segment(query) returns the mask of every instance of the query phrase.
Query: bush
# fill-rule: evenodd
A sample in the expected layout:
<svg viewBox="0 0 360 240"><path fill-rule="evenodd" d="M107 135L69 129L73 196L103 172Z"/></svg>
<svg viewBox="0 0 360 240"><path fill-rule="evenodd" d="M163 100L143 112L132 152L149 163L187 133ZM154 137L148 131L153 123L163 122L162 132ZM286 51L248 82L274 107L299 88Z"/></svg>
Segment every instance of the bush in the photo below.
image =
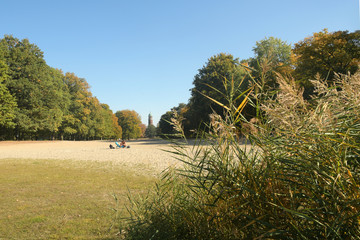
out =
<svg viewBox="0 0 360 240"><path fill-rule="evenodd" d="M258 130L248 137L247 144L240 144L238 134L238 113L233 106L227 107L226 117L222 118L216 114L211 115L210 132L201 136L198 142L191 147L180 142L174 145L174 156L184 163L184 168L165 171L159 183L143 198L132 198L129 210L131 214L126 231L126 239L360 239L360 174L359 170L360 156L360 73L353 76L338 76L336 86L329 86L318 80L312 82L316 85L317 98L312 99L311 105L302 98L302 90L294 87L293 80L278 76L280 89L275 100L268 101L262 105L266 120L260 121L256 124L247 122Z"/></svg>

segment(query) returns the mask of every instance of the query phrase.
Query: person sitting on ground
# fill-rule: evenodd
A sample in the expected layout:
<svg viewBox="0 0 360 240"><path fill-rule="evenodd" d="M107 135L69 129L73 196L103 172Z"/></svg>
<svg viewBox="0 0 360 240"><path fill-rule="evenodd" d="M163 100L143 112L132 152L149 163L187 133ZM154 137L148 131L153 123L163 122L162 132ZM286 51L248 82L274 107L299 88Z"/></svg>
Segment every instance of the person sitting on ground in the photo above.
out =
<svg viewBox="0 0 360 240"><path fill-rule="evenodd" d="M123 148L127 147L126 146L126 142L123 140L122 139L120 146Z"/></svg>

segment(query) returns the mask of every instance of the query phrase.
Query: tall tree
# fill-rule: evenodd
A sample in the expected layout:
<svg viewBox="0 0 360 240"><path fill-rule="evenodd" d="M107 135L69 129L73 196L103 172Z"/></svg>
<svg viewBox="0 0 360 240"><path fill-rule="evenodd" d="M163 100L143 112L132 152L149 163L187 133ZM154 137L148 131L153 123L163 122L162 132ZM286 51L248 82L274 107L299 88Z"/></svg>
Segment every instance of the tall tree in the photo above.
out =
<svg viewBox="0 0 360 240"><path fill-rule="evenodd" d="M141 122L141 118L139 114L136 111L132 110L124 110L120 111L117 111L115 114L118 119L119 126L121 126L122 130L122 135L124 139L132 139L141 137L141 130L140 126Z"/></svg>
<svg viewBox="0 0 360 240"><path fill-rule="evenodd" d="M252 72L252 75L264 92L277 88L276 81L276 77L275 72L282 73L291 73L292 71L291 45L282 40L278 38L273 37L269 37L257 42L255 47L253 49L254 54L254 58L251 58L249 62L249 66L256 70Z"/></svg>
<svg viewBox="0 0 360 240"><path fill-rule="evenodd" d="M65 113L67 112L70 105L70 95L67 87L64 81L64 76L61 70L48 67L46 77L47 81L44 80L44 85L46 89L42 91L43 93L42 100L44 104L42 110L46 116L43 126L40 132L43 132L44 136L51 136L53 140L57 134L58 135L60 129L63 121Z"/></svg>
<svg viewBox="0 0 360 240"><path fill-rule="evenodd" d="M293 56L291 52L291 45L280 39L274 37L270 37L262 40L258 41L253 49L254 57L247 60L242 60L242 65L248 66L251 70L248 76L250 80L250 77L255 84L254 93L251 100L258 106L267 99L272 97L276 92L278 86L276 78L278 73L285 75L291 74L293 70ZM254 107L250 105L247 105L243 113L249 118L256 117L260 117L261 112L259 107Z"/></svg>
<svg viewBox="0 0 360 240"><path fill-rule="evenodd" d="M360 59L360 33L358 32L349 33L348 31L338 31L330 33L325 29L322 31L314 34L295 44L293 51L297 57L295 73L296 78L301 86L305 87L305 96L308 96L312 93L313 89L309 79L315 79L316 74L319 74L321 79L325 79L330 83L333 81L335 72L345 74L349 72L352 74L356 72L359 67Z"/></svg>
<svg viewBox="0 0 360 240"><path fill-rule="evenodd" d="M91 135L89 131L90 127L91 115L90 117L91 111L90 107L92 99L92 94L90 91L90 87L85 79L77 77L74 73L65 73L65 84L67 85L69 92L71 96L71 103L69 107L69 111L65 115L63 123L62 128L63 133L68 137L73 138L87 139Z"/></svg>
<svg viewBox="0 0 360 240"><path fill-rule="evenodd" d="M122 137L122 130L120 126L118 124L118 119L112 111L107 104L101 104L101 113L100 111L101 116L99 120L98 121L98 126L97 131L98 137L102 138L113 139L117 139Z"/></svg>
<svg viewBox="0 0 360 240"><path fill-rule="evenodd" d="M219 92L225 93L228 86L230 85L231 81L234 81L235 85L239 85L245 76L245 70L239 67L239 60L234 58L231 54L221 53L212 57L211 57L203 68L199 69L197 74L194 78L193 82L194 86L191 90L191 97L189 101L189 111L187 117L192 120L190 128L197 129L201 123L209 123L209 115L214 111L221 115L223 114L223 109L218 105L206 97L212 98L221 103L227 104L226 99ZM242 85L246 87L246 84Z"/></svg>
<svg viewBox="0 0 360 240"><path fill-rule="evenodd" d="M43 53L35 44L31 44L27 39L20 40L10 36L6 36L1 40L1 44L5 46L4 58L9 70L8 73L9 77L4 82L9 91L16 99L18 106L16 113L15 112L16 134L21 138L28 137L38 137L40 132L56 132L62 119L62 112L64 100L62 92L63 90L62 86L63 82L57 78L53 78L52 69L48 66L43 58Z"/></svg>

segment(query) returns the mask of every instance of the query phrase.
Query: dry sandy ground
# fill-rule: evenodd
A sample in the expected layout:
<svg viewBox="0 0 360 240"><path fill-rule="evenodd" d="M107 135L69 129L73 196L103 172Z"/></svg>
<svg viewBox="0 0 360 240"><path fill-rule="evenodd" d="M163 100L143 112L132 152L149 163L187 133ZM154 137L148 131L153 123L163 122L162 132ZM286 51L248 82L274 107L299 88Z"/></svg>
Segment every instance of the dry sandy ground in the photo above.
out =
<svg viewBox="0 0 360 240"><path fill-rule="evenodd" d="M169 167L180 163L174 159L173 155L163 150L171 150L170 144L164 141L158 140L144 140L142 141L131 141L127 142L130 148L122 149L109 149L109 144L115 146L114 142L104 141L4 141L0 142L0 159L55 159L53 160L61 159L81 161L94 161L99 162L104 161L111 162L116 165L120 165L129 169L143 171L156 174Z"/></svg>

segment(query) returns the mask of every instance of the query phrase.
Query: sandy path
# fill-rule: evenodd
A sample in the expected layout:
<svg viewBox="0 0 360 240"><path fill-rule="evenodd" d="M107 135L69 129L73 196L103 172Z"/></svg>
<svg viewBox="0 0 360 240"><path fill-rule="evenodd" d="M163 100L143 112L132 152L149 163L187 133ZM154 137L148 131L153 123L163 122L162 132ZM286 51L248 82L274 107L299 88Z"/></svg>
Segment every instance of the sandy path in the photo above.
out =
<svg viewBox="0 0 360 240"><path fill-rule="evenodd" d="M67 159L81 161L94 161L98 162L105 161L110 161L114 164L119 165L132 169L141 170L156 174L169 167L179 163L174 159L172 155L162 150L166 149L169 150L170 146L167 142L158 140L147 140L145 141L133 141L127 142L130 148L124 149L109 149L109 145L110 143L115 146L114 142L102 141L31 141L17 142L8 141L0 142L0 159L18 158L23 159Z"/></svg>

